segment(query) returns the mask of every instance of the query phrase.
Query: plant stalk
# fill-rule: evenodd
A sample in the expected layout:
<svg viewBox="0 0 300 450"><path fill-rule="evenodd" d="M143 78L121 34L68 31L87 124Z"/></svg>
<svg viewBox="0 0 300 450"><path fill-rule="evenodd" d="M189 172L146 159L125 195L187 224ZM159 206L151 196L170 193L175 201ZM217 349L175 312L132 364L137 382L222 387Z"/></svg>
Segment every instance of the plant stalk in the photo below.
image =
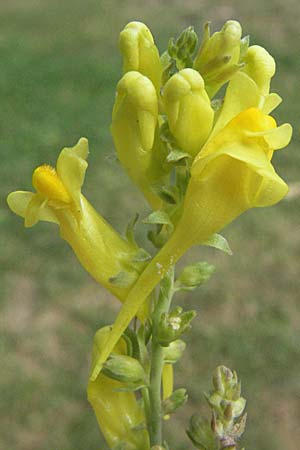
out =
<svg viewBox="0 0 300 450"><path fill-rule="evenodd" d="M149 426L150 446L158 445L162 445L162 401L161 388L162 372L164 363L163 352L163 348L156 339L159 322L162 314L169 311L170 306L174 290L174 267L171 267L164 278L161 282L159 297L153 314L153 327L152 336L151 359L150 381L149 390L150 409Z"/></svg>

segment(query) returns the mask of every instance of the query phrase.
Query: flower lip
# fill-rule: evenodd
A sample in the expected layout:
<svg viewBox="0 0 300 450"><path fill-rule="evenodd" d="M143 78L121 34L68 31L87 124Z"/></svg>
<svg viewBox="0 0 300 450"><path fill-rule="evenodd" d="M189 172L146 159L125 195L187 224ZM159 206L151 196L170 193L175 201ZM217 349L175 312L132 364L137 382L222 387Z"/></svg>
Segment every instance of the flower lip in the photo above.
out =
<svg viewBox="0 0 300 450"><path fill-rule="evenodd" d="M32 178L32 184L36 191L48 200L57 200L63 203L69 204L72 200L70 195L58 175L55 169L51 166L45 164L36 168L33 173Z"/></svg>

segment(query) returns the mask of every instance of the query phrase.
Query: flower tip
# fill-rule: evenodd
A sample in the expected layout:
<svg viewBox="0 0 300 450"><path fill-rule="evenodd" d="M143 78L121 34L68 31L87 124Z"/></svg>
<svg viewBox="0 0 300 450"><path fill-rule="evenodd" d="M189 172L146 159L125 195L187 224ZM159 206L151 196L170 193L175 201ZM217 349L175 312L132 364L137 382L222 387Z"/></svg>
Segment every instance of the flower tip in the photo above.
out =
<svg viewBox="0 0 300 450"><path fill-rule="evenodd" d="M232 38L232 40L238 40L241 38L242 32L242 28L239 22L235 20L228 20L224 25L222 31Z"/></svg>
<svg viewBox="0 0 300 450"><path fill-rule="evenodd" d="M32 198L34 194L30 192L24 191L14 191L9 194L6 199L8 206L12 212L22 217L25 217L25 213L28 205Z"/></svg>
<svg viewBox="0 0 300 450"><path fill-rule="evenodd" d="M82 159L86 160L89 153L89 146L88 139L85 137L81 137L78 141L76 145L73 147L74 149Z"/></svg>

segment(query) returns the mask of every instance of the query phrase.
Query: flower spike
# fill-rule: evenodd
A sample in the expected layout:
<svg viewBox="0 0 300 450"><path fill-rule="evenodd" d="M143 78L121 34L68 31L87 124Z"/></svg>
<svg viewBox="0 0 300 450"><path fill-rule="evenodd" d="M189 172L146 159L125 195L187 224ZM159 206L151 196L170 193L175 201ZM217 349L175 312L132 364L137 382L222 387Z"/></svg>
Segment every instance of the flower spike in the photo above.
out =
<svg viewBox="0 0 300 450"><path fill-rule="evenodd" d="M149 264L130 291L107 339L106 345L99 359L99 364L103 363L137 311L154 288L164 276L169 267L175 264L186 251L194 245L201 244L213 234L223 228L241 214L252 207L270 206L278 202L286 195L288 188L286 184L276 173L271 163L272 154L274 150L288 144L291 138L292 130L288 124L278 128L274 119L255 108L251 108L238 115L232 120L210 141L203 148L194 160L191 170L191 177L187 190L183 206L183 213L173 234L161 250Z"/></svg>

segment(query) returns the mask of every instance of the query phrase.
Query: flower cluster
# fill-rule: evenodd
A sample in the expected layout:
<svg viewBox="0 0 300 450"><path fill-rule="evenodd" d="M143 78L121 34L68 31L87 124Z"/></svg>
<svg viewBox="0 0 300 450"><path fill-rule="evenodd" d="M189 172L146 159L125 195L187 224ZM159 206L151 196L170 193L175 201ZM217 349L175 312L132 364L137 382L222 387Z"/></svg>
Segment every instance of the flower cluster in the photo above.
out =
<svg viewBox="0 0 300 450"><path fill-rule="evenodd" d="M265 49L257 45L249 46L249 38L242 38L241 24L230 19L221 30L211 35L209 25L205 26L202 42L197 49L197 36L191 26L176 39L170 39L167 51L160 55L149 29L141 22L130 22L121 33L119 42L123 60L123 75L117 86L112 118L111 131L119 161L135 185L141 190L152 211L144 222L152 227L148 234L150 240L158 250L153 257L137 245L130 227L124 238L94 209L81 192L87 167L88 143L84 137L72 148L66 148L61 151L55 169L47 165L39 166L33 173L32 182L35 192L16 191L7 196L10 209L24 218L26 227L32 226L41 220L58 224L62 238L68 242L82 265L96 280L112 292L123 304L115 323L96 334L91 377L88 388L88 396L110 448L149 449L148 433L140 424L147 420L145 409L132 391L147 384L147 361L138 366L126 345L124 333L132 319L137 315L144 325L151 311L150 294L184 253L192 246L202 244L215 245L216 233L248 209L273 205L285 197L288 187L275 171L272 162L273 151L286 147L291 138L292 130L289 124L278 125L270 114L281 102L279 95L270 92L270 83L275 71L275 61ZM174 404L185 402L185 393L181 390L172 394L173 374L171 365L179 359L168 356L174 346L176 352L182 344L178 337L189 325L194 313L176 312L163 314L158 322L158 332L165 347L163 381L168 415ZM192 279L184 282L187 289L192 289L198 283L193 272Z"/></svg>

